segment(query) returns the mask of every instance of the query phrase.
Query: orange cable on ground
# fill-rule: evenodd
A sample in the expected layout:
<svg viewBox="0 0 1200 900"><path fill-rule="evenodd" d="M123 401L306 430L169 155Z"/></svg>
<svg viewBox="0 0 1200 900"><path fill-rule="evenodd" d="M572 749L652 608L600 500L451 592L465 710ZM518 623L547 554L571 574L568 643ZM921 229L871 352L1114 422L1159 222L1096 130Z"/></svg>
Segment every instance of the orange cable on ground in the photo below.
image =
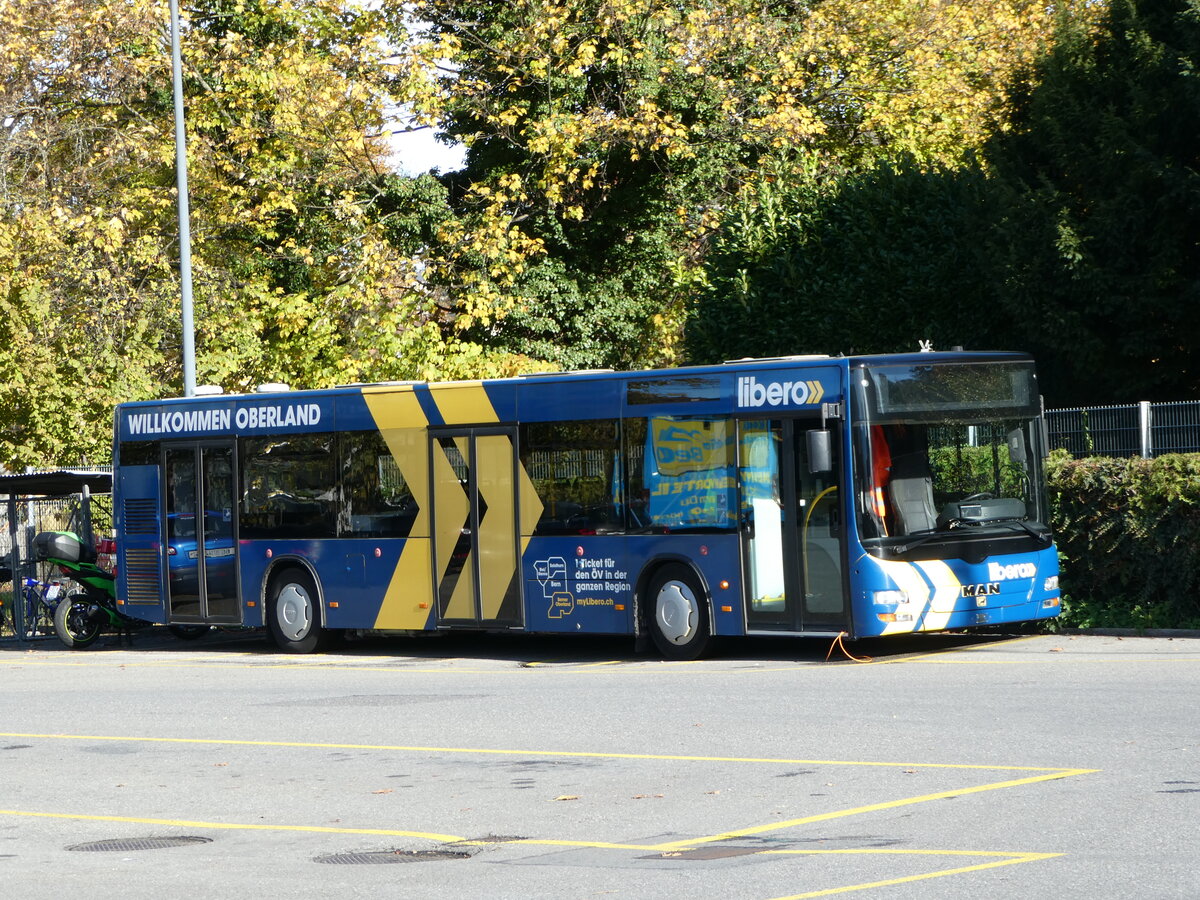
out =
<svg viewBox="0 0 1200 900"><path fill-rule="evenodd" d="M841 632L835 638L830 647L825 660L828 662L835 648L839 649L849 660L861 663L869 662L873 661L871 657L856 657L850 653L844 644L843 639L847 636L847 632Z"/></svg>

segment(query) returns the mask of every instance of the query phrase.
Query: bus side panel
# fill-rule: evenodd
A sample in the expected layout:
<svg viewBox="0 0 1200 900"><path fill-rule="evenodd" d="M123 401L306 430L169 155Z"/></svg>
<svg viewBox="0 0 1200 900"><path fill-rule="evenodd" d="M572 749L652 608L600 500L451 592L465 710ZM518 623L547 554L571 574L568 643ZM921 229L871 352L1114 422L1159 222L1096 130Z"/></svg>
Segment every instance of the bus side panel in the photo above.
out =
<svg viewBox="0 0 1200 900"><path fill-rule="evenodd" d="M865 554L856 562L852 576L857 587L854 593L855 630L858 637L1010 624L1054 617L1060 612L1057 553L1053 546L1040 551L990 557L976 564L959 559L914 561L880 560Z"/></svg>
<svg viewBox="0 0 1200 900"><path fill-rule="evenodd" d="M634 588L646 566L655 561L673 559L689 562L699 573L711 596L713 634L739 635L744 633L740 596L740 563L737 535L666 535L614 536L580 535L531 538L523 558L527 630L534 632L556 632L614 634L634 634L635 628Z"/></svg>
<svg viewBox="0 0 1200 900"><path fill-rule="evenodd" d="M404 539L276 540L250 540L240 542L240 572L242 596L247 606L245 624L260 627L264 620L269 574L290 561L314 570L319 581L325 627L340 629L428 630L434 627L428 560L428 538Z"/></svg>
<svg viewBox="0 0 1200 900"><path fill-rule="evenodd" d="M117 551L117 602L129 616L159 624L167 622L165 569L161 539L161 517L159 497L159 467L151 465L119 467L115 486L114 525L119 537Z"/></svg>

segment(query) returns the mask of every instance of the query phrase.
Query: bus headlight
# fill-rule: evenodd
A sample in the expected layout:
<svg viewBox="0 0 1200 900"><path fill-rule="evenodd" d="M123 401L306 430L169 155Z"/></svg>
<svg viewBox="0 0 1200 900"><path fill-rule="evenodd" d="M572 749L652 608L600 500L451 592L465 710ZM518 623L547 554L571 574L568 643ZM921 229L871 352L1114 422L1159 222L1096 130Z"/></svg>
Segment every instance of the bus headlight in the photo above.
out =
<svg viewBox="0 0 1200 900"><path fill-rule="evenodd" d="M888 606L892 607L904 605L908 603L908 596L906 592L902 590L884 590L873 592L873 602L878 606Z"/></svg>
<svg viewBox="0 0 1200 900"><path fill-rule="evenodd" d="M1059 588L1059 576L1055 575L1045 579L1044 586L1044 591L1057 591Z"/></svg>

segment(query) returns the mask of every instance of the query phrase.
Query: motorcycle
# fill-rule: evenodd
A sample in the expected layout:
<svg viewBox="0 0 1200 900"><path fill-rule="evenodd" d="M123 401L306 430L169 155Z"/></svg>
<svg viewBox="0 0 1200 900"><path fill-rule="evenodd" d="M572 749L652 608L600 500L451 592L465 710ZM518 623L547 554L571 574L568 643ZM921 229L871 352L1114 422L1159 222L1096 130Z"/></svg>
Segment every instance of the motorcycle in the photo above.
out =
<svg viewBox="0 0 1200 900"><path fill-rule="evenodd" d="M116 576L97 565L95 549L71 532L41 532L34 537L34 554L36 559L58 567L60 572L81 586L83 590L61 598L54 609L54 630L60 641L69 649L83 649L94 643L106 628L115 630L132 643L132 632L150 626L150 622L125 615L116 606ZM208 632L209 627L200 625L171 625L170 631L181 639L195 639Z"/></svg>

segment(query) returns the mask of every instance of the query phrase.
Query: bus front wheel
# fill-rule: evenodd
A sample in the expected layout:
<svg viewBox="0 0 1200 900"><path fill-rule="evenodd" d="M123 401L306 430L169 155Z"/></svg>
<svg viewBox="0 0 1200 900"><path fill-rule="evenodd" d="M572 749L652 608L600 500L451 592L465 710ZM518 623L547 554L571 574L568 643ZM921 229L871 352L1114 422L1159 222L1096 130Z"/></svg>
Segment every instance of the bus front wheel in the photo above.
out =
<svg viewBox="0 0 1200 900"><path fill-rule="evenodd" d="M708 646L710 636L706 595L694 573L683 565L673 564L660 568L650 580L647 594L649 626L652 638L658 650L665 658L677 660L691 660L699 658Z"/></svg>
<svg viewBox="0 0 1200 900"><path fill-rule="evenodd" d="M318 652L325 648L329 634L321 627L318 595L312 577L301 569L286 569L272 580L269 595L267 620L269 630L277 646L285 652L300 653Z"/></svg>

